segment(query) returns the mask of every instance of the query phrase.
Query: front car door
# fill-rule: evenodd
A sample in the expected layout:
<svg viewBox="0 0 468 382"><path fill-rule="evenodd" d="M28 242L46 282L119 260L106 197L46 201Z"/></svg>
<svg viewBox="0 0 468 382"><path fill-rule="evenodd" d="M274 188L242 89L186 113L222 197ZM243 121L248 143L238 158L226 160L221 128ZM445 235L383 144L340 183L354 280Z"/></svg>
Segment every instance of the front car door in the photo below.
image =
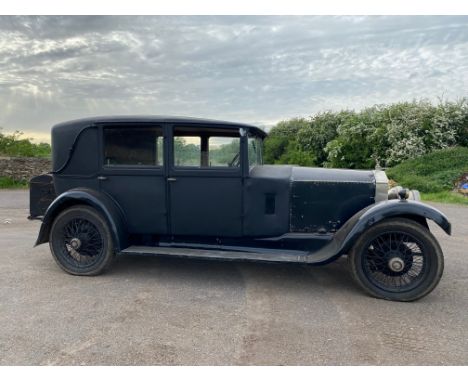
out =
<svg viewBox="0 0 468 382"><path fill-rule="evenodd" d="M169 226L171 235L181 236L238 237L242 235L242 189L243 185L241 161L243 151L239 129L234 127L191 125L181 125L172 125L170 132L170 155L168 185L170 208Z"/></svg>

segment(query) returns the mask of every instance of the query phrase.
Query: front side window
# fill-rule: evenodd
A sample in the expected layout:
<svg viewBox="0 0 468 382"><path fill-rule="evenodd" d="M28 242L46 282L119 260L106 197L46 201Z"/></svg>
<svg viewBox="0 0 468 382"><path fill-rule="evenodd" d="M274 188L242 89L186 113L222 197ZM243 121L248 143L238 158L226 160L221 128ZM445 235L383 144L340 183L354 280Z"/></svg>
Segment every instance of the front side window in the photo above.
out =
<svg viewBox="0 0 468 382"><path fill-rule="evenodd" d="M210 137L208 150L209 156L209 167L240 167L240 138L224 137Z"/></svg>
<svg viewBox="0 0 468 382"><path fill-rule="evenodd" d="M240 136L237 130L227 130L212 128L194 129L196 128L176 128L174 131L174 138L173 142L174 152L174 166L179 167L218 168L240 168Z"/></svg>
<svg viewBox="0 0 468 382"><path fill-rule="evenodd" d="M104 165L109 166L149 166L158 167L163 165L163 132L161 127L150 127L127 126L123 127L104 127Z"/></svg>
<svg viewBox="0 0 468 382"><path fill-rule="evenodd" d="M248 138L248 152L249 166L263 165L263 139L257 136L249 135Z"/></svg>

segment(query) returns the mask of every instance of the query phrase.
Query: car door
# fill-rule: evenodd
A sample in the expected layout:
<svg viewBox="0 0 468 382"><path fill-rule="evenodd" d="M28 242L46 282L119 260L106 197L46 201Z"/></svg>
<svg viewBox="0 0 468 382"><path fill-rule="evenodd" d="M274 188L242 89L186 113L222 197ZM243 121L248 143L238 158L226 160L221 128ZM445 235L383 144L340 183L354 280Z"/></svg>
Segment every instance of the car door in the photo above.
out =
<svg viewBox="0 0 468 382"><path fill-rule="evenodd" d="M242 174L240 162L241 154L241 147L239 130L232 127L228 128L196 125L174 125L170 132L171 137L168 185L170 205L170 216L169 220L170 232L173 235L228 237L237 237L242 235Z"/></svg>
<svg viewBox="0 0 468 382"><path fill-rule="evenodd" d="M158 234L162 235L167 233L166 182L164 164L164 142L163 127L159 125L141 124L115 124L102 126L102 132L101 137L103 150L100 179L100 188L114 199L123 210L126 219L128 231L132 234Z"/></svg>

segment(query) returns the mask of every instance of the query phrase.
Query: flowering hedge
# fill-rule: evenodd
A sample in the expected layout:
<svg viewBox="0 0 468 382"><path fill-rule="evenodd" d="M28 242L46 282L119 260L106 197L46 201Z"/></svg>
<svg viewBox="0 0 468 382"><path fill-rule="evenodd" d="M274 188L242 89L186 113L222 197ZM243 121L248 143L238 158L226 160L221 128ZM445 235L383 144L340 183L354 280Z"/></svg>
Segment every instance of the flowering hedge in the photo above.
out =
<svg viewBox="0 0 468 382"><path fill-rule="evenodd" d="M393 166L407 159L415 158L432 151L455 146L468 146L468 99L463 99L457 102L444 102L434 105L427 101L419 101L400 103L389 105L378 105L359 111L324 112L309 118L299 118L281 122L271 129L269 138L265 141L265 158L268 163L285 163L343 168L373 168L378 164L383 167Z"/></svg>

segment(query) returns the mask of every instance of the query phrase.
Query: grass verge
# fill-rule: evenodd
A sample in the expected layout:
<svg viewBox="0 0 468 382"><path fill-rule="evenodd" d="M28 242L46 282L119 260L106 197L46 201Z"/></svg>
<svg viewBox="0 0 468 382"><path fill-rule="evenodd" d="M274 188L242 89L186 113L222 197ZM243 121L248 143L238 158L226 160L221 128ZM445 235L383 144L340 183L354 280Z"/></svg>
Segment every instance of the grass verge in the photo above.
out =
<svg viewBox="0 0 468 382"><path fill-rule="evenodd" d="M400 185L407 188L420 190L423 201L468 205L468 198L456 192L451 191L455 188L455 181L463 174L468 172L468 147L455 147L450 149L439 150L404 162L392 168L387 169L386 173L389 178L395 181Z"/></svg>
<svg viewBox="0 0 468 382"><path fill-rule="evenodd" d="M443 192L431 193L421 193L421 197L422 201L444 203L459 204L468 206L468 196L466 197L460 194L450 191L441 191Z"/></svg>
<svg viewBox="0 0 468 382"><path fill-rule="evenodd" d="M0 189L26 189L29 187L28 182L24 181L18 181L13 179L9 177L2 177L4 176L0 177Z"/></svg>

